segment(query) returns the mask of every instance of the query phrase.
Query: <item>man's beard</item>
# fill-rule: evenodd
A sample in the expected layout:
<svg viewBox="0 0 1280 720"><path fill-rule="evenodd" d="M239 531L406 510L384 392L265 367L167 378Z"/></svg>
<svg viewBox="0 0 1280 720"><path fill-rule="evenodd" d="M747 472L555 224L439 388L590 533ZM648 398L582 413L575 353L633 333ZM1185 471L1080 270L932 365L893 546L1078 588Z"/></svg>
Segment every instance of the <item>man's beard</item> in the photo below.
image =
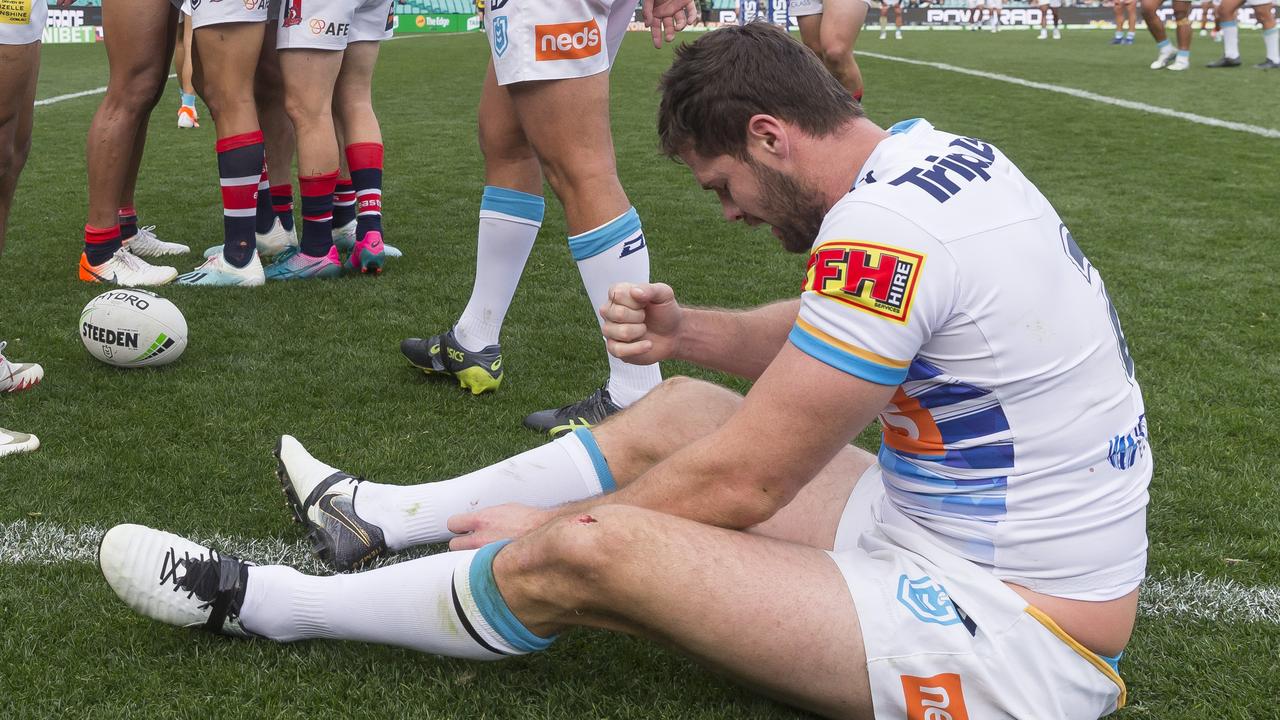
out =
<svg viewBox="0 0 1280 720"><path fill-rule="evenodd" d="M776 221L771 223L785 250L794 253L805 253L810 250L817 236L826 213L818 192L790 176L749 158L748 163L752 168L761 192L761 202L764 212Z"/></svg>

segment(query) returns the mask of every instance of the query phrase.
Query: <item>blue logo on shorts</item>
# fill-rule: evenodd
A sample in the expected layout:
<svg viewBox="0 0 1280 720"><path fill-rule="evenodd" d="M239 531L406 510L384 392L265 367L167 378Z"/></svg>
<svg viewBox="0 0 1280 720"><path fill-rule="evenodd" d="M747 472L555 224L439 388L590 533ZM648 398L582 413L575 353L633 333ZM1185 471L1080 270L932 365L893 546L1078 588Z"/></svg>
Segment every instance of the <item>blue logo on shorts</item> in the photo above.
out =
<svg viewBox="0 0 1280 720"><path fill-rule="evenodd" d="M498 57L502 57L505 52L508 48L507 20L507 16L498 16L493 18L492 22L493 32L493 48Z"/></svg>
<svg viewBox="0 0 1280 720"><path fill-rule="evenodd" d="M910 580L906 574L900 576L897 598L919 621L944 625L961 624L962 619L944 587L927 576Z"/></svg>

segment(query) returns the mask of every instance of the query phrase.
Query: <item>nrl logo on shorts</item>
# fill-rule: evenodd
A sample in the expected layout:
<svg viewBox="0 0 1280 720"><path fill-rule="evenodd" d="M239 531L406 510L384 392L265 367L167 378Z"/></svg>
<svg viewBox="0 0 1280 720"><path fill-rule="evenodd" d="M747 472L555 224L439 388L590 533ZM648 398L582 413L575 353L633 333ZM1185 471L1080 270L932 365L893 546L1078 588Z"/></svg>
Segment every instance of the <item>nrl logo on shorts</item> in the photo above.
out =
<svg viewBox="0 0 1280 720"><path fill-rule="evenodd" d="M493 18L492 22L493 32L493 48L498 57L502 57L508 47L507 20L507 16L498 16Z"/></svg>
<svg viewBox="0 0 1280 720"><path fill-rule="evenodd" d="M919 621L944 625L960 624L962 619L944 587L927 576L911 579L905 574L900 576L897 597L898 601L909 610Z"/></svg>

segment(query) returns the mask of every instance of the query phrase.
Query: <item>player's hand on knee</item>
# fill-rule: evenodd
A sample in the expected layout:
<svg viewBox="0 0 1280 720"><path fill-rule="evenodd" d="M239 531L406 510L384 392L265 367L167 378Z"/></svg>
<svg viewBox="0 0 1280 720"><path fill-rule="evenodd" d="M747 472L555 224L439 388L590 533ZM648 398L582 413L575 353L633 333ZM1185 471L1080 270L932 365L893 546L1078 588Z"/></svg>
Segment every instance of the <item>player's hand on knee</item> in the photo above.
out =
<svg viewBox="0 0 1280 720"><path fill-rule="evenodd" d="M450 550L461 550L476 549L495 541L518 538L539 527L553 517L553 513L520 504L504 504L475 512L453 515L447 522L448 530L459 535L450 541Z"/></svg>
<svg viewBox="0 0 1280 720"><path fill-rule="evenodd" d="M609 290L609 304L600 310L600 315L604 321L603 330L609 353L631 364L650 364L676 356L684 313L676 301L671 287L662 283L618 283Z"/></svg>

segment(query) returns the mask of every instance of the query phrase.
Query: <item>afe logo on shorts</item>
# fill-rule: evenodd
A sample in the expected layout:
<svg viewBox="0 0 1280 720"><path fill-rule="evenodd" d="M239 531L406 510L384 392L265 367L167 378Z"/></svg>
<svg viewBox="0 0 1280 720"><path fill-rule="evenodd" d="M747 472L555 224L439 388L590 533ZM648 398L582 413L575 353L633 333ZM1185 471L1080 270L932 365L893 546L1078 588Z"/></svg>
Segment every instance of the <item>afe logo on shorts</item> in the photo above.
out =
<svg viewBox="0 0 1280 720"><path fill-rule="evenodd" d="M585 58L599 54L602 48L601 32L596 21L593 19L589 21L541 25L535 25L536 61L568 60Z"/></svg>
<svg viewBox="0 0 1280 720"><path fill-rule="evenodd" d="M906 574L900 575L897 597L900 603L904 606L918 619L923 622L947 625L957 624L963 621L945 588L927 575L912 580Z"/></svg>
<svg viewBox="0 0 1280 720"><path fill-rule="evenodd" d="M925 255L880 244L849 240L834 240L822 244L811 253L803 290L816 292L848 305L906 325Z"/></svg>
<svg viewBox="0 0 1280 720"><path fill-rule="evenodd" d="M969 720L963 696L960 675L953 673L944 673L928 677L902 675L901 680L903 688L907 720Z"/></svg>

